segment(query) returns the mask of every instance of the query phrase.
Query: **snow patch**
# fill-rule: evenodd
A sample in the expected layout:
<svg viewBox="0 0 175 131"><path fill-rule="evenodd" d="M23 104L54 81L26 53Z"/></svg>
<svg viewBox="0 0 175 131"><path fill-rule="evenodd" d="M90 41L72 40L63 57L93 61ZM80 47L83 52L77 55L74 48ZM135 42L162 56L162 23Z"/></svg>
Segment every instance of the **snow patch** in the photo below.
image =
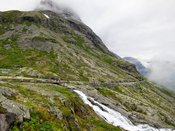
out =
<svg viewBox="0 0 175 131"><path fill-rule="evenodd" d="M39 4L36 9L38 10L42 10L46 11L44 10L49 10L58 14L59 15L60 15L67 19L71 19L79 21L81 21L80 17L71 9L67 6L62 3L61 5L61 3L57 4L59 3L55 1L57 0L41 0Z"/></svg>
<svg viewBox="0 0 175 131"><path fill-rule="evenodd" d="M157 129L150 126L146 124L135 125L128 119L120 113L112 109L111 109L104 105L96 101L92 98L87 96L82 92L78 90L74 90L74 92L78 94L85 104L86 104L93 108L93 109L97 114L98 115L102 118L107 122L110 124L114 125L115 126L120 127L126 130L131 131L174 131L171 129ZM95 102L95 105L91 103L92 100L94 104Z"/></svg>
<svg viewBox="0 0 175 131"><path fill-rule="evenodd" d="M48 15L44 14L43 15L48 19L50 19L50 17Z"/></svg>

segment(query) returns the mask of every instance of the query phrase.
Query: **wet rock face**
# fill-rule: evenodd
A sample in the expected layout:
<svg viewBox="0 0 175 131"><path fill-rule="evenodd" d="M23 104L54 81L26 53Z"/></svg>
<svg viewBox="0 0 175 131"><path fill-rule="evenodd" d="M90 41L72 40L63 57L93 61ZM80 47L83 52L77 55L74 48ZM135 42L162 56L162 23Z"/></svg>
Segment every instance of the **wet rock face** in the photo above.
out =
<svg viewBox="0 0 175 131"><path fill-rule="evenodd" d="M10 127L10 126L14 121L15 123L15 121L17 117L15 114L11 113L8 113L4 114L0 114L0 131L8 131Z"/></svg>

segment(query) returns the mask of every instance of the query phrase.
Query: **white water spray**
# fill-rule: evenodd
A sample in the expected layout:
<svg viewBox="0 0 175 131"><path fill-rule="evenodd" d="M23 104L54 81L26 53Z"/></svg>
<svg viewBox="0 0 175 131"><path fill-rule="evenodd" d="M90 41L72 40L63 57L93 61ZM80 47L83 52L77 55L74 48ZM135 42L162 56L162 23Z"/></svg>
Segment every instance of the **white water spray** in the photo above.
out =
<svg viewBox="0 0 175 131"><path fill-rule="evenodd" d="M114 125L115 126L120 127L126 130L131 131L174 131L171 129L157 129L146 124L135 125L128 119L120 113L114 110L107 107L108 106L103 105L96 101L92 98L91 97L87 97L83 92L76 90L73 91L76 92L84 102L86 104L93 108L94 111L102 118L107 122L110 124Z"/></svg>

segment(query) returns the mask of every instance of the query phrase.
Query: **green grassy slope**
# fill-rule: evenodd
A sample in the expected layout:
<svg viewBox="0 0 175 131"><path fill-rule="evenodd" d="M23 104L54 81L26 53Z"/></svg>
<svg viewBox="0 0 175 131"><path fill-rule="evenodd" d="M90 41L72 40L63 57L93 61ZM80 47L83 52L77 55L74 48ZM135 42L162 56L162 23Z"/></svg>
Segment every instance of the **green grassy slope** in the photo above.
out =
<svg viewBox="0 0 175 131"><path fill-rule="evenodd" d="M82 102L82 101L76 94L61 86L58 86L50 84L42 84L20 83L16 82L8 83L10 82L0 83L0 89L2 88L1 87L9 89L13 89L17 92L11 96L6 96L8 99L17 102L26 106L31 110L30 119L26 119L22 124L22 126L23 130L30 131L36 131L43 130L47 131L70 130L87 130L89 129L93 131L102 130L102 131L111 130L120 130L120 129L108 124L105 122L95 114L95 112ZM11 130L14 131L18 130L19 126L19 121L17 121L11 125ZM0 112L6 112L6 110L1 108Z"/></svg>
<svg viewBox="0 0 175 131"><path fill-rule="evenodd" d="M130 117L134 123L152 123L154 126L171 127L175 126L175 121L172 119L175 118L175 101L174 94L162 89L158 86L145 80L136 70L134 66L123 60L115 56L109 51L98 37L86 26L84 24L74 20L66 19L49 11L40 12L28 12L10 11L8 12L0 12L0 75L5 76L23 76L37 78L58 79L68 81L72 84L84 87L88 85L95 89L100 94L116 102L115 106L119 106L123 110L133 114ZM39 84L32 85L24 83L0 83L0 88L5 87L16 90L19 94L9 98L31 108L31 119L24 122L23 126L27 129L32 130L38 130L42 128L46 131L48 128L59 129L77 129L76 120L82 130L88 129L95 130L107 130L105 129L115 130L114 127L101 120L90 108L86 107L78 97L69 90L59 86ZM60 92L68 102L68 105L65 105L56 98L54 98L55 102L53 105L48 97L37 92L40 88L49 92ZM55 106L60 109L63 114L63 119L61 120L56 119L54 115L48 111L50 106ZM45 13L51 17L48 19L43 15ZM35 90L30 89L31 86L36 86ZM74 108L72 113L71 108ZM15 128L16 124L12 127Z"/></svg>
<svg viewBox="0 0 175 131"><path fill-rule="evenodd" d="M60 79L69 80L80 80L89 81L93 80L102 81L134 80L140 77L133 66L126 62L120 59L116 59L116 58L106 53L89 40L86 35L71 28L69 24L62 21L61 17L56 16L53 21L61 24L54 28L54 24L50 27L46 28L44 24L36 22L39 18L44 21L47 18L43 18L43 14L39 12L28 12L19 14L19 12L14 12L10 15L14 16L9 18L10 12L1 13L1 21L5 19L9 20L9 22L1 22L1 32L6 31L0 36L1 55L1 68L8 68L13 70L19 72L19 67L29 67L39 71L39 72L45 76L49 76L50 73L52 76L57 75ZM27 15L30 19L34 19L34 21L24 20L20 20L26 18ZM51 31L51 27L56 29ZM108 51L106 47L102 47L106 50ZM16 15L17 18L13 19ZM15 20L15 22L11 22L11 21Z"/></svg>

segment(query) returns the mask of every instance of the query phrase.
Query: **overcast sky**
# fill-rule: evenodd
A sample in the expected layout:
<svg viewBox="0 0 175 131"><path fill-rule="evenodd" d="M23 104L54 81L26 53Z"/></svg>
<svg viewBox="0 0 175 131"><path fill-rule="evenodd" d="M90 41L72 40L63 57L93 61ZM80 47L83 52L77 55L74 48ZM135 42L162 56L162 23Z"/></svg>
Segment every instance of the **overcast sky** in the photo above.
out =
<svg viewBox="0 0 175 131"><path fill-rule="evenodd" d="M175 0L53 0L58 3L70 5L69 6L78 13L84 23L91 27L102 39L109 49L122 57L131 56L139 59L144 63L148 61L157 61L164 62L171 61L173 66L175 62ZM30 10L34 9L40 0L0 0L0 10L9 10L13 9L24 10ZM163 67L159 69L161 70L166 66L162 63ZM173 70L175 71L174 67Z"/></svg>

